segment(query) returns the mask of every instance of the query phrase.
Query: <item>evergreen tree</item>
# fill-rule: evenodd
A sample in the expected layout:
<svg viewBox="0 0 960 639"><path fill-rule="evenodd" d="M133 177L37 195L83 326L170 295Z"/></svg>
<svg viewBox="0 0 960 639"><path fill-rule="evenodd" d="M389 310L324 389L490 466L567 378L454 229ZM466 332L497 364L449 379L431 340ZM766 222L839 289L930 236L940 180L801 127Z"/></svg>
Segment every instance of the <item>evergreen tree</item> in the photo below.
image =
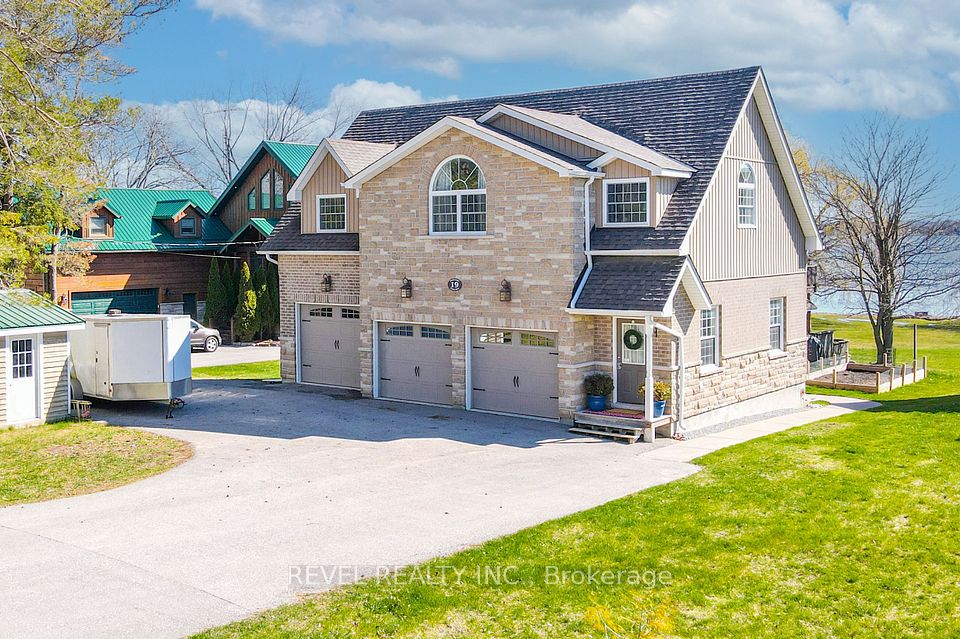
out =
<svg viewBox="0 0 960 639"><path fill-rule="evenodd" d="M251 341L258 331L257 295L253 288L250 270L246 262L242 262L239 270L240 274L237 306L234 318L234 330L240 341Z"/></svg>
<svg viewBox="0 0 960 639"><path fill-rule="evenodd" d="M278 269L274 264L268 270L268 289L270 293L270 311L269 315L271 328L273 337L279 336L280 314L280 295Z"/></svg>
<svg viewBox="0 0 960 639"><path fill-rule="evenodd" d="M271 302L267 282L267 278L263 267L261 266L254 271L252 279L252 287L256 295L257 301L257 320L259 333L261 339L265 338L270 329L270 306Z"/></svg>
<svg viewBox="0 0 960 639"><path fill-rule="evenodd" d="M207 288L204 321L207 326L214 326L224 314L226 297L226 292L222 281L217 259L212 259L209 270Z"/></svg>
<svg viewBox="0 0 960 639"><path fill-rule="evenodd" d="M232 317L236 312L238 297L238 287L239 269L235 268L231 260L227 260L223 265L221 277L224 293L224 301L223 312L225 317Z"/></svg>

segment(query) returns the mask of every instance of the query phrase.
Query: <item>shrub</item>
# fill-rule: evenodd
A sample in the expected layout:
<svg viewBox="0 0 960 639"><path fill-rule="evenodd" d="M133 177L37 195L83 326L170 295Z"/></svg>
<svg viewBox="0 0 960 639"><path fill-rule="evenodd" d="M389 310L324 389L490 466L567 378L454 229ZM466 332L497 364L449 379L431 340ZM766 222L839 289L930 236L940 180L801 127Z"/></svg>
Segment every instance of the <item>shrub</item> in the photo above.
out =
<svg viewBox="0 0 960 639"><path fill-rule="evenodd" d="M613 380L610 375L603 373L594 373L584 378L584 387L585 391L588 395L603 396L607 396L611 394L613 390Z"/></svg>
<svg viewBox="0 0 960 639"><path fill-rule="evenodd" d="M668 401L672 395L672 389L670 385L662 381L654 381L654 401ZM642 398L645 394L645 384L641 384L637 390Z"/></svg>

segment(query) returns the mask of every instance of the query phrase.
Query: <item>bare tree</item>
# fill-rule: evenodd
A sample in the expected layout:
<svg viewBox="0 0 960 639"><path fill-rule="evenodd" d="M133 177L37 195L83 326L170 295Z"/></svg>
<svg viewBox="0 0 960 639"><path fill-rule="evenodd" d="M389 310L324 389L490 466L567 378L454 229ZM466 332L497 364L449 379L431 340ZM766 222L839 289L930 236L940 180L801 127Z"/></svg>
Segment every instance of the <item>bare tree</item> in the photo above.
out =
<svg viewBox="0 0 960 639"><path fill-rule="evenodd" d="M808 182L821 202L820 223L824 235L829 238L829 248L818 261L827 284L826 292L854 293L860 301L873 329L878 363L893 350L893 318L909 307L945 294L960 284L956 227L949 211L935 210L934 198L948 176L932 158L927 136L906 130L898 119L879 117L867 121L845 137L840 154L833 166L819 166Z"/></svg>
<svg viewBox="0 0 960 639"><path fill-rule="evenodd" d="M119 121L96 136L92 151L97 182L108 186L151 189L160 188L193 187L202 185L191 164L192 148L184 141L176 138L169 123L159 113L133 109L126 112Z"/></svg>
<svg viewBox="0 0 960 639"><path fill-rule="evenodd" d="M287 88L279 88L265 81L260 92L260 98L264 103L263 107L255 112L255 117L263 139L285 142L304 142L311 138L319 118L317 106L312 96L304 91L301 79L299 78Z"/></svg>
<svg viewBox="0 0 960 639"><path fill-rule="evenodd" d="M215 191L221 190L229 183L240 166L242 158L238 158L237 147L243 136L249 120L249 103L245 101L233 101L232 91L228 90L223 96L215 96L208 100L197 100L190 104L188 116L188 125L197 144L194 159L195 172L203 176L203 187Z"/></svg>

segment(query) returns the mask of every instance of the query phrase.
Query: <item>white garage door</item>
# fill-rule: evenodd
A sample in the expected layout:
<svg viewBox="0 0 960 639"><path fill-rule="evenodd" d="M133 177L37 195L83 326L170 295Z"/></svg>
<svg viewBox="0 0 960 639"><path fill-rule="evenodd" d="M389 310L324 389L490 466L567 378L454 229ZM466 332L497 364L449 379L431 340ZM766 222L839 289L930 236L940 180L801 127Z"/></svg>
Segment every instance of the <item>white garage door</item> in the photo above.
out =
<svg viewBox="0 0 960 639"><path fill-rule="evenodd" d="M555 333L497 329L473 329L471 350L472 406L477 409L549 418L558 418L559 379L558 374L558 355Z"/></svg>
<svg viewBox="0 0 960 639"><path fill-rule="evenodd" d="M300 373L302 382L356 389L360 387L360 316L358 308L318 305L302 305L300 316Z"/></svg>
<svg viewBox="0 0 960 639"><path fill-rule="evenodd" d="M437 404L452 404L452 371L450 329L444 326L393 323L379 325L379 397L416 401Z"/></svg>

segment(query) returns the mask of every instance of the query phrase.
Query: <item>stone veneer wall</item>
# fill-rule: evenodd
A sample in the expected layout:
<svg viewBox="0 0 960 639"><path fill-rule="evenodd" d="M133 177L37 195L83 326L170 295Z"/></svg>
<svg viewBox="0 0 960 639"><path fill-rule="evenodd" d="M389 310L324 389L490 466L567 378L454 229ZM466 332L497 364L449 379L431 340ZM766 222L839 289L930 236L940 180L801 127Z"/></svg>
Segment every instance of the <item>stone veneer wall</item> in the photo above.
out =
<svg viewBox="0 0 960 639"><path fill-rule="evenodd" d="M359 255L313 255L280 253L279 257L281 372L283 380L296 380L296 304L303 303L357 305L360 298ZM332 292L323 294L320 290L322 276L328 272L332 277Z"/></svg>
<svg viewBox="0 0 960 639"><path fill-rule="evenodd" d="M569 315L564 311L586 258L583 253L583 179L567 178L521 157L459 131L451 130L407 156L362 186L360 231L361 265L361 384L364 395L373 394L373 321L395 321L440 324L451 326L454 404L466 404L466 326L514 328L557 332L560 370L561 418L569 419L582 402L582 376L593 359L592 320ZM461 154L475 160L484 173L487 192L487 234L477 237L429 235L429 183L436 167L446 159ZM513 295L510 303L498 301L498 287L503 278L511 282ZM405 275L413 281L413 298L401 301L398 289ZM449 291L446 284L453 277L463 281L462 291Z"/></svg>

